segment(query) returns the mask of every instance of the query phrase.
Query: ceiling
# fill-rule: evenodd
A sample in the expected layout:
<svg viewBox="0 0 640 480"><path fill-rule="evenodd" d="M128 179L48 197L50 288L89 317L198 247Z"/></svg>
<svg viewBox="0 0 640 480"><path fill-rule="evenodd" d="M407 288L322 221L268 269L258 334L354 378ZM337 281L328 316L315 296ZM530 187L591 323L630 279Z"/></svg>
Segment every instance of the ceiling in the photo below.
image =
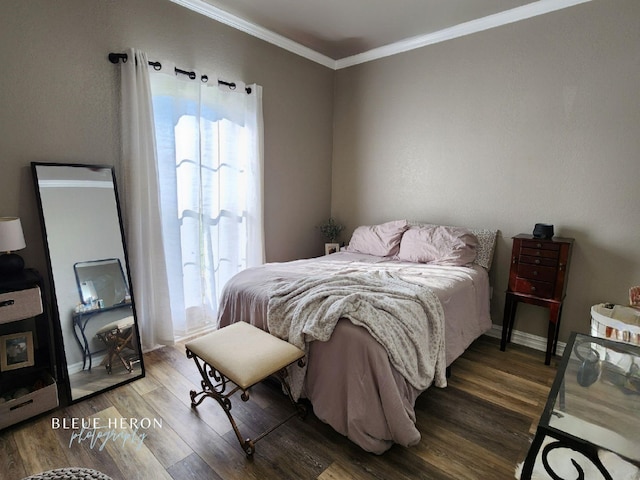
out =
<svg viewBox="0 0 640 480"><path fill-rule="evenodd" d="M330 67L340 68L494 27L585 2L591 0L171 0L174 2Z"/></svg>

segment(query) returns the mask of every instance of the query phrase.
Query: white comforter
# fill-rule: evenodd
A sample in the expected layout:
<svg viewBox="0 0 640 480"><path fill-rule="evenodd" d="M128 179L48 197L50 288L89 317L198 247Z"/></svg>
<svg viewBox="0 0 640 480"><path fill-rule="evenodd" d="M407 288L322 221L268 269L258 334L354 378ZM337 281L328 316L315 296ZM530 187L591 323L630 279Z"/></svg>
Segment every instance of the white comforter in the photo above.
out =
<svg viewBox="0 0 640 480"><path fill-rule="evenodd" d="M328 341L339 319L348 318L353 324L363 326L386 350L393 365L415 389L424 390L433 383L440 388L446 386L444 336L444 314L439 300L430 288L411 283L385 271L365 273L355 273L336 275L314 275L301 280L278 283L268 303L267 320L269 333L286 340L307 352L309 341ZM305 370L295 367L289 369L292 396L297 400L303 390Z"/></svg>

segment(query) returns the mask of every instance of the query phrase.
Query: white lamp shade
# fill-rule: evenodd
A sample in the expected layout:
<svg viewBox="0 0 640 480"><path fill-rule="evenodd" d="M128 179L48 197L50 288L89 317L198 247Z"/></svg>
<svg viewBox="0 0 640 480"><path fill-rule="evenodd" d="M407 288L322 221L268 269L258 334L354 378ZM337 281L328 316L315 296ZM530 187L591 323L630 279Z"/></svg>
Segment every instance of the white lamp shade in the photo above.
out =
<svg viewBox="0 0 640 480"><path fill-rule="evenodd" d="M0 217L0 252L10 252L20 250L26 247L24 236L20 219L16 217Z"/></svg>

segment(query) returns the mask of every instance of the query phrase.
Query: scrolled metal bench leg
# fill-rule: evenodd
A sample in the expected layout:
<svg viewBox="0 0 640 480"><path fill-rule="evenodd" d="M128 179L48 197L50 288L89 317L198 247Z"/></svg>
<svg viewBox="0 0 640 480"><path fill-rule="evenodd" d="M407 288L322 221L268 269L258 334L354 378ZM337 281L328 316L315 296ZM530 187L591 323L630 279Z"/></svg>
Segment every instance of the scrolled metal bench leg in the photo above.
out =
<svg viewBox="0 0 640 480"><path fill-rule="evenodd" d="M235 420L231 413L232 405L229 397L241 389L237 387L232 390L228 393L224 395L227 385L226 378L221 374L212 366L200 358L188 349L186 349L188 359L192 357L202 377L201 385L203 390L199 392L192 390L190 391L191 407L195 409L199 405L208 397L213 398L221 407L225 413L235 433L241 447L249 458L255 451L255 442L249 438L243 439ZM249 400L249 395L247 391L242 391L241 398L245 401ZM214 385L209 378L213 378L217 383Z"/></svg>
<svg viewBox="0 0 640 480"><path fill-rule="evenodd" d="M241 391L241 399L245 402L249 400L249 390L245 390L237 386L227 393L225 393L228 381L216 368L186 348L186 354L188 358L193 358L202 378L201 383L202 391L190 390L191 405L194 409L203 402L206 397L211 397L219 404L227 416L241 447L248 457L252 458L255 451L255 443L296 415L303 419L306 415L307 410L305 405L294 400L286 378L288 374L286 367L274 374L280 381L296 411L276 425L253 439L249 438L243 439L238 427L231 413L232 406L230 397L239 390ZM304 359L299 359L298 366L304 366ZM216 383L210 382L212 377Z"/></svg>

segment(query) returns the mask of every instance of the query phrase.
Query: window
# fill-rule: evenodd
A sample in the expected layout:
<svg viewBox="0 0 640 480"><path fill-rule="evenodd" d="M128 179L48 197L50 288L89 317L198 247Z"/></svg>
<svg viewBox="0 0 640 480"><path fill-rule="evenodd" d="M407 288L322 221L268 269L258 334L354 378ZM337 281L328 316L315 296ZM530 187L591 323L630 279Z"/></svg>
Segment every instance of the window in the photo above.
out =
<svg viewBox="0 0 640 480"><path fill-rule="evenodd" d="M225 87L212 86L166 74L152 74L151 78L161 205L162 227L170 289L172 315L176 337L182 337L199 330L213 327L216 323L218 301L225 283L240 270L263 263L262 206L262 120L260 87L253 87L250 95L240 88L232 91Z"/></svg>

